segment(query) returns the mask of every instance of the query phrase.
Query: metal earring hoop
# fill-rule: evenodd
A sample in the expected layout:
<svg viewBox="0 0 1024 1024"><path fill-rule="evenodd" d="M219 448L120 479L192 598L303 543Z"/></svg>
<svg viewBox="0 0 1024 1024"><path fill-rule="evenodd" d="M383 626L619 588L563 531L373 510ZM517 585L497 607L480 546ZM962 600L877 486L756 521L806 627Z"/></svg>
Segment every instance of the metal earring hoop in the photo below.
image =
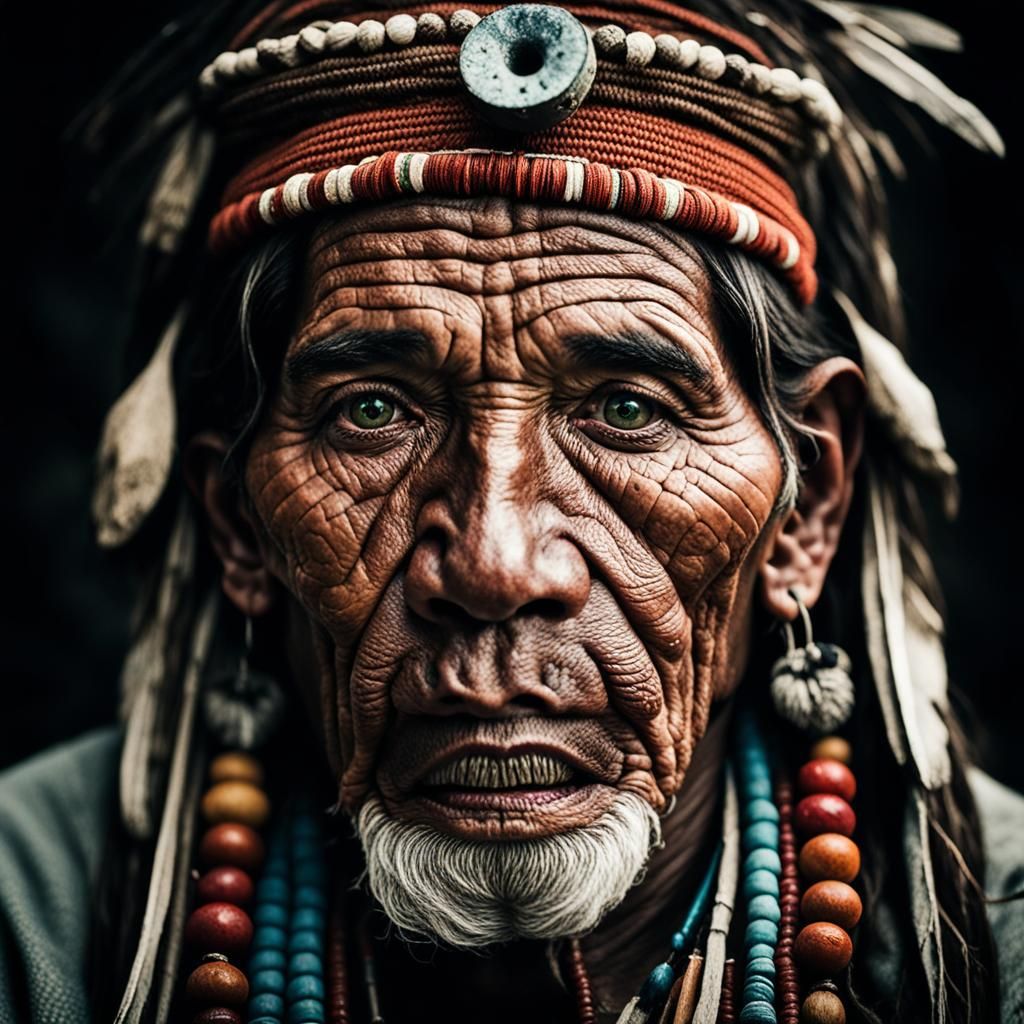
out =
<svg viewBox="0 0 1024 1024"><path fill-rule="evenodd" d="M794 588L789 593L797 604L804 634L804 644L798 648L792 624L787 620L782 621L788 650L774 663L771 674L771 694L774 706L779 716L801 730L822 734L834 731L849 719L855 700L854 684L850 675L852 664L846 652L836 645L814 641L810 613Z"/></svg>
<svg viewBox="0 0 1024 1024"><path fill-rule="evenodd" d="M247 615L245 619L244 648L235 672L214 681L204 697L204 715L207 726L224 747L252 750L263 745L279 724L284 709L285 699L281 688L269 674L252 671L250 663L253 640L252 618Z"/></svg>

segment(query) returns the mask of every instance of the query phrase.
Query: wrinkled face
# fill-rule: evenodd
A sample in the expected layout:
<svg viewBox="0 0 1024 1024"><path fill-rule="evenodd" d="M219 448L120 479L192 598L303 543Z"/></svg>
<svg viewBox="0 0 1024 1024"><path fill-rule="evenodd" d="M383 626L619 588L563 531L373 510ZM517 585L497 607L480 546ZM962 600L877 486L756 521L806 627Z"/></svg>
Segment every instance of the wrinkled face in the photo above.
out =
<svg viewBox="0 0 1024 1024"><path fill-rule="evenodd" d="M694 253L667 231L605 215L488 200L390 204L327 224L311 245L300 320L247 464L246 480L267 564L293 598L289 642L295 672L339 777L343 804L354 813L374 793L391 818L469 839L529 839L554 835L598 820L622 791L637 794L659 812L679 786L714 699L736 686L746 658L758 552L782 481L778 450L736 377L715 321L709 284Z"/></svg>

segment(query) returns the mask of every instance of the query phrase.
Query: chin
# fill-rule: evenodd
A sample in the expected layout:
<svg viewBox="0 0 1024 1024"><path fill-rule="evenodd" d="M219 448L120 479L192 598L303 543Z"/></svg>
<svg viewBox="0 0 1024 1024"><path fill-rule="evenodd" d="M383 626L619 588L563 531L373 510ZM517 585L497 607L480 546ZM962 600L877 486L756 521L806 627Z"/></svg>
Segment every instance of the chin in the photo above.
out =
<svg viewBox="0 0 1024 1024"><path fill-rule="evenodd" d="M591 783L545 797L528 794L510 812L520 827L509 829L493 827L511 810L500 798L484 798L465 807L462 795L436 800L429 796L419 798L423 803L434 802L436 809L410 816L392 814L378 792L371 795L358 812L357 825L365 856L370 890L391 920L406 934L433 939L451 947L471 948L523 939L554 939L587 933L642 879L651 852L660 842L660 822L651 804L639 795ZM580 820L582 804L596 809L580 824L566 828L568 818ZM553 831L553 822L561 815L562 828Z"/></svg>

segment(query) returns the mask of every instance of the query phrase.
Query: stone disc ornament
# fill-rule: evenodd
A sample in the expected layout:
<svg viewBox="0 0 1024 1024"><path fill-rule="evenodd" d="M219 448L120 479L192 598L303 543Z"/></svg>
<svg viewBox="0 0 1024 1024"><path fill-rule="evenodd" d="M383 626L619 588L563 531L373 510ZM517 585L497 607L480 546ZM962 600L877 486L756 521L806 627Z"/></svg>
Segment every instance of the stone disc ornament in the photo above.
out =
<svg viewBox="0 0 1024 1024"><path fill-rule="evenodd" d="M504 128L519 132L541 131L568 118L579 107L591 88L596 72L596 53L589 33L577 18L561 8L539 4L518 4L502 8L484 17L466 36L460 49L460 74L475 105L490 121Z"/></svg>

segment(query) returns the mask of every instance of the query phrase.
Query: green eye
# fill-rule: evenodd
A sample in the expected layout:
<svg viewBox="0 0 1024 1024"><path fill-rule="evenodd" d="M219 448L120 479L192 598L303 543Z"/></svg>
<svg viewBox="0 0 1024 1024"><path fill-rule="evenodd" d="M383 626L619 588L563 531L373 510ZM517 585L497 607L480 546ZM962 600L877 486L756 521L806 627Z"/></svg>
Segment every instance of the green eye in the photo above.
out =
<svg viewBox="0 0 1024 1024"><path fill-rule="evenodd" d="M365 429L372 429L384 426L391 422L395 415L395 403L382 394L366 394L353 399L349 408L349 414L352 421L356 426Z"/></svg>
<svg viewBox="0 0 1024 1024"><path fill-rule="evenodd" d="M654 416L654 404L636 393L620 392L610 396L604 404L603 414L607 423L615 428L626 430L642 428L648 424Z"/></svg>

